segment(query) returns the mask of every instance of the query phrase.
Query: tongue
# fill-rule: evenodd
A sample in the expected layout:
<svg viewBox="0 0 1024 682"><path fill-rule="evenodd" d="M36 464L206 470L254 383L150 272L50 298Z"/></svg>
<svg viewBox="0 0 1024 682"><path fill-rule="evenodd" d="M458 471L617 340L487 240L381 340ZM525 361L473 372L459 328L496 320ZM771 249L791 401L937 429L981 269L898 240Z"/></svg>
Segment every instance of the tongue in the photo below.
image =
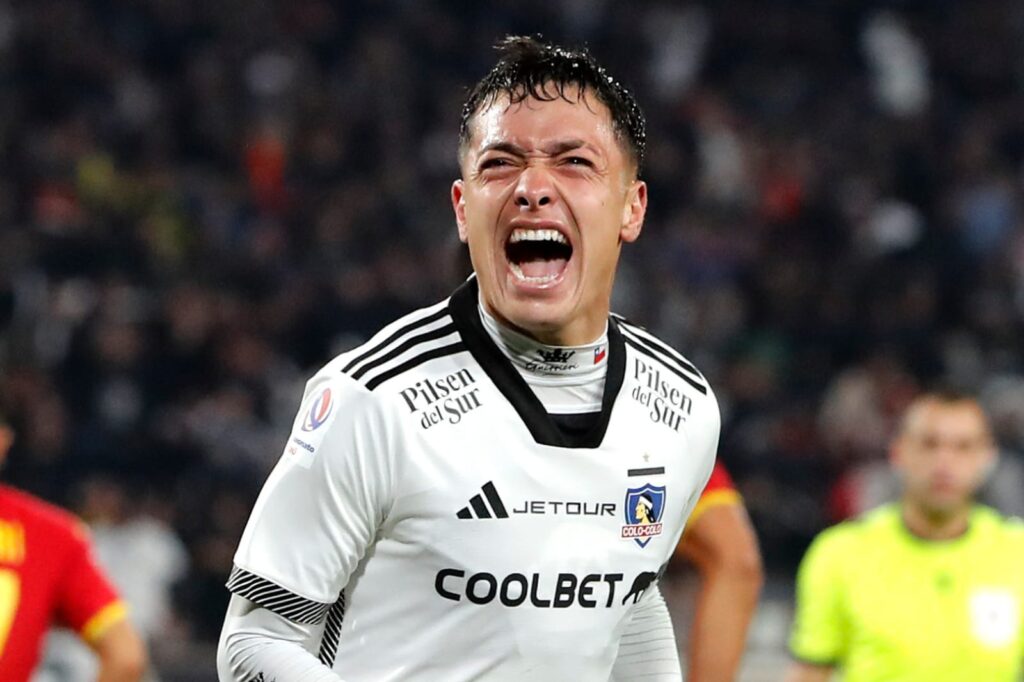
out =
<svg viewBox="0 0 1024 682"><path fill-rule="evenodd" d="M518 264L525 277L536 278L542 278L556 276L566 267L567 260L563 258L558 258L554 259L537 259L524 261Z"/></svg>

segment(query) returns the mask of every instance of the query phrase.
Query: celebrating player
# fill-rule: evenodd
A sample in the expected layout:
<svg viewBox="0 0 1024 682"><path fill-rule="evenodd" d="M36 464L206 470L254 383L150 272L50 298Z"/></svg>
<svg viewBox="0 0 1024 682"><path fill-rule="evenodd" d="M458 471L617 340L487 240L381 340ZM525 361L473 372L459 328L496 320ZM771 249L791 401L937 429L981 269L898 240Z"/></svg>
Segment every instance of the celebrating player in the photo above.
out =
<svg viewBox="0 0 1024 682"><path fill-rule="evenodd" d="M686 359L644 330L608 313L620 246L639 237L647 203L647 186L638 178L645 144L644 119L632 95L584 51L568 50L523 37L504 40L498 64L471 90L463 111L459 157L462 175L450 192L460 238L468 244L475 275L444 301L398 320L360 347L336 358L310 380L283 455L264 487L241 541L227 586L233 593L217 654L222 680L448 680L681 679L673 629L657 583L713 466L720 425L716 401L702 374Z"/></svg>
<svg viewBox="0 0 1024 682"><path fill-rule="evenodd" d="M38 660L44 635L52 624L74 628L96 653L99 661L99 682L128 682L140 679L147 665L143 642L128 621L126 608L93 561L84 528L69 514L11 487L0 485L0 674L4 681L18 682L28 680ZM13 442L13 430L0 417L0 464Z"/></svg>
<svg viewBox="0 0 1024 682"><path fill-rule="evenodd" d="M730 682L735 679L745 646L747 630L755 610L763 581L763 573L758 543L742 500L725 468L717 461L711 476L687 524L683 537L676 550L676 556L684 557L698 568L701 578L694 621L691 625L687 653L687 680L691 682Z"/></svg>
<svg viewBox="0 0 1024 682"><path fill-rule="evenodd" d="M790 644L796 660L788 678L790 682L825 681L838 668L846 682L888 679L910 682L1019 681L1024 653L1024 570L1024 527L971 500L995 461L996 453L986 417L975 399L956 393L926 393L911 404L891 449L891 460L903 483L902 500L827 530L813 542L798 573L796 618Z"/></svg>

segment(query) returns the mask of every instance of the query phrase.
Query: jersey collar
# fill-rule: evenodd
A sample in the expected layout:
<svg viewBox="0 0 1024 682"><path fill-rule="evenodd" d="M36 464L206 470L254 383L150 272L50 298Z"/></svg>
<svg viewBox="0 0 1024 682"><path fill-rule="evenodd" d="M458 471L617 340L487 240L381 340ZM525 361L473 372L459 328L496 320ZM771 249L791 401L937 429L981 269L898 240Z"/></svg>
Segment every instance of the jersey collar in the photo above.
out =
<svg viewBox="0 0 1024 682"><path fill-rule="evenodd" d="M602 443L610 421L612 409L624 381L626 360L625 345L614 318L609 319L607 335L608 350L607 371L599 417L591 429L581 434L569 435L561 431L516 369L490 338L483 326L478 309L478 284L474 276L460 286L452 295L449 302L449 312L468 350L515 409L537 443L551 446L573 448L598 448Z"/></svg>

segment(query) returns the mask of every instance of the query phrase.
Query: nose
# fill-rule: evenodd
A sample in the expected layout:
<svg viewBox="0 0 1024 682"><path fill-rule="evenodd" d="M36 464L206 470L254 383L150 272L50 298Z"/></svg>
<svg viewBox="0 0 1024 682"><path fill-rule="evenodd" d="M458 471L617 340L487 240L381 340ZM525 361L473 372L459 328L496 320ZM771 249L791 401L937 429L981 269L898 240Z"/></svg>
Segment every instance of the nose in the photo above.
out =
<svg viewBox="0 0 1024 682"><path fill-rule="evenodd" d="M554 202L556 194L550 174L545 168L534 166L528 166L520 175L515 189L514 198L516 206L529 210L535 210L539 208L548 206Z"/></svg>

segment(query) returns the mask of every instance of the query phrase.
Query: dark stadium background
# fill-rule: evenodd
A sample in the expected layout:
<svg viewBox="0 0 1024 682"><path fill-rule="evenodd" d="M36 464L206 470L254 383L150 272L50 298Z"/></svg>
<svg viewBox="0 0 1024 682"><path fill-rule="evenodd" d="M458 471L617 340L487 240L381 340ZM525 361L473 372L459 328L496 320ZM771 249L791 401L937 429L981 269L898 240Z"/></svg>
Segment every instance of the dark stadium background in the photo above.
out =
<svg viewBox="0 0 1024 682"><path fill-rule="evenodd" d="M1013 0L617 2L609 0L517 0L513 2L96 0L0 0L0 406L20 433L3 478L78 511L93 525L105 557L138 598L162 680L213 680L213 649L228 595L223 586L250 504L282 448L306 376L392 318L444 296L460 271L449 198L461 97L493 60L489 46L506 33L542 33L551 40L584 43L637 90L649 118L650 211L644 234L625 254L615 308L666 338L703 368L716 388L725 416L720 454L734 475L756 524L770 577L752 633L745 680L776 679L784 654L794 567L815 532L889 495L884 447L895 416L917 388L941 381L979 392L995 416L1004 458L987 498L1011 513L1024 508L1024 345L1024 4ZM683 570L670 578L669 592L683 639L692 577Z"/></svg>

